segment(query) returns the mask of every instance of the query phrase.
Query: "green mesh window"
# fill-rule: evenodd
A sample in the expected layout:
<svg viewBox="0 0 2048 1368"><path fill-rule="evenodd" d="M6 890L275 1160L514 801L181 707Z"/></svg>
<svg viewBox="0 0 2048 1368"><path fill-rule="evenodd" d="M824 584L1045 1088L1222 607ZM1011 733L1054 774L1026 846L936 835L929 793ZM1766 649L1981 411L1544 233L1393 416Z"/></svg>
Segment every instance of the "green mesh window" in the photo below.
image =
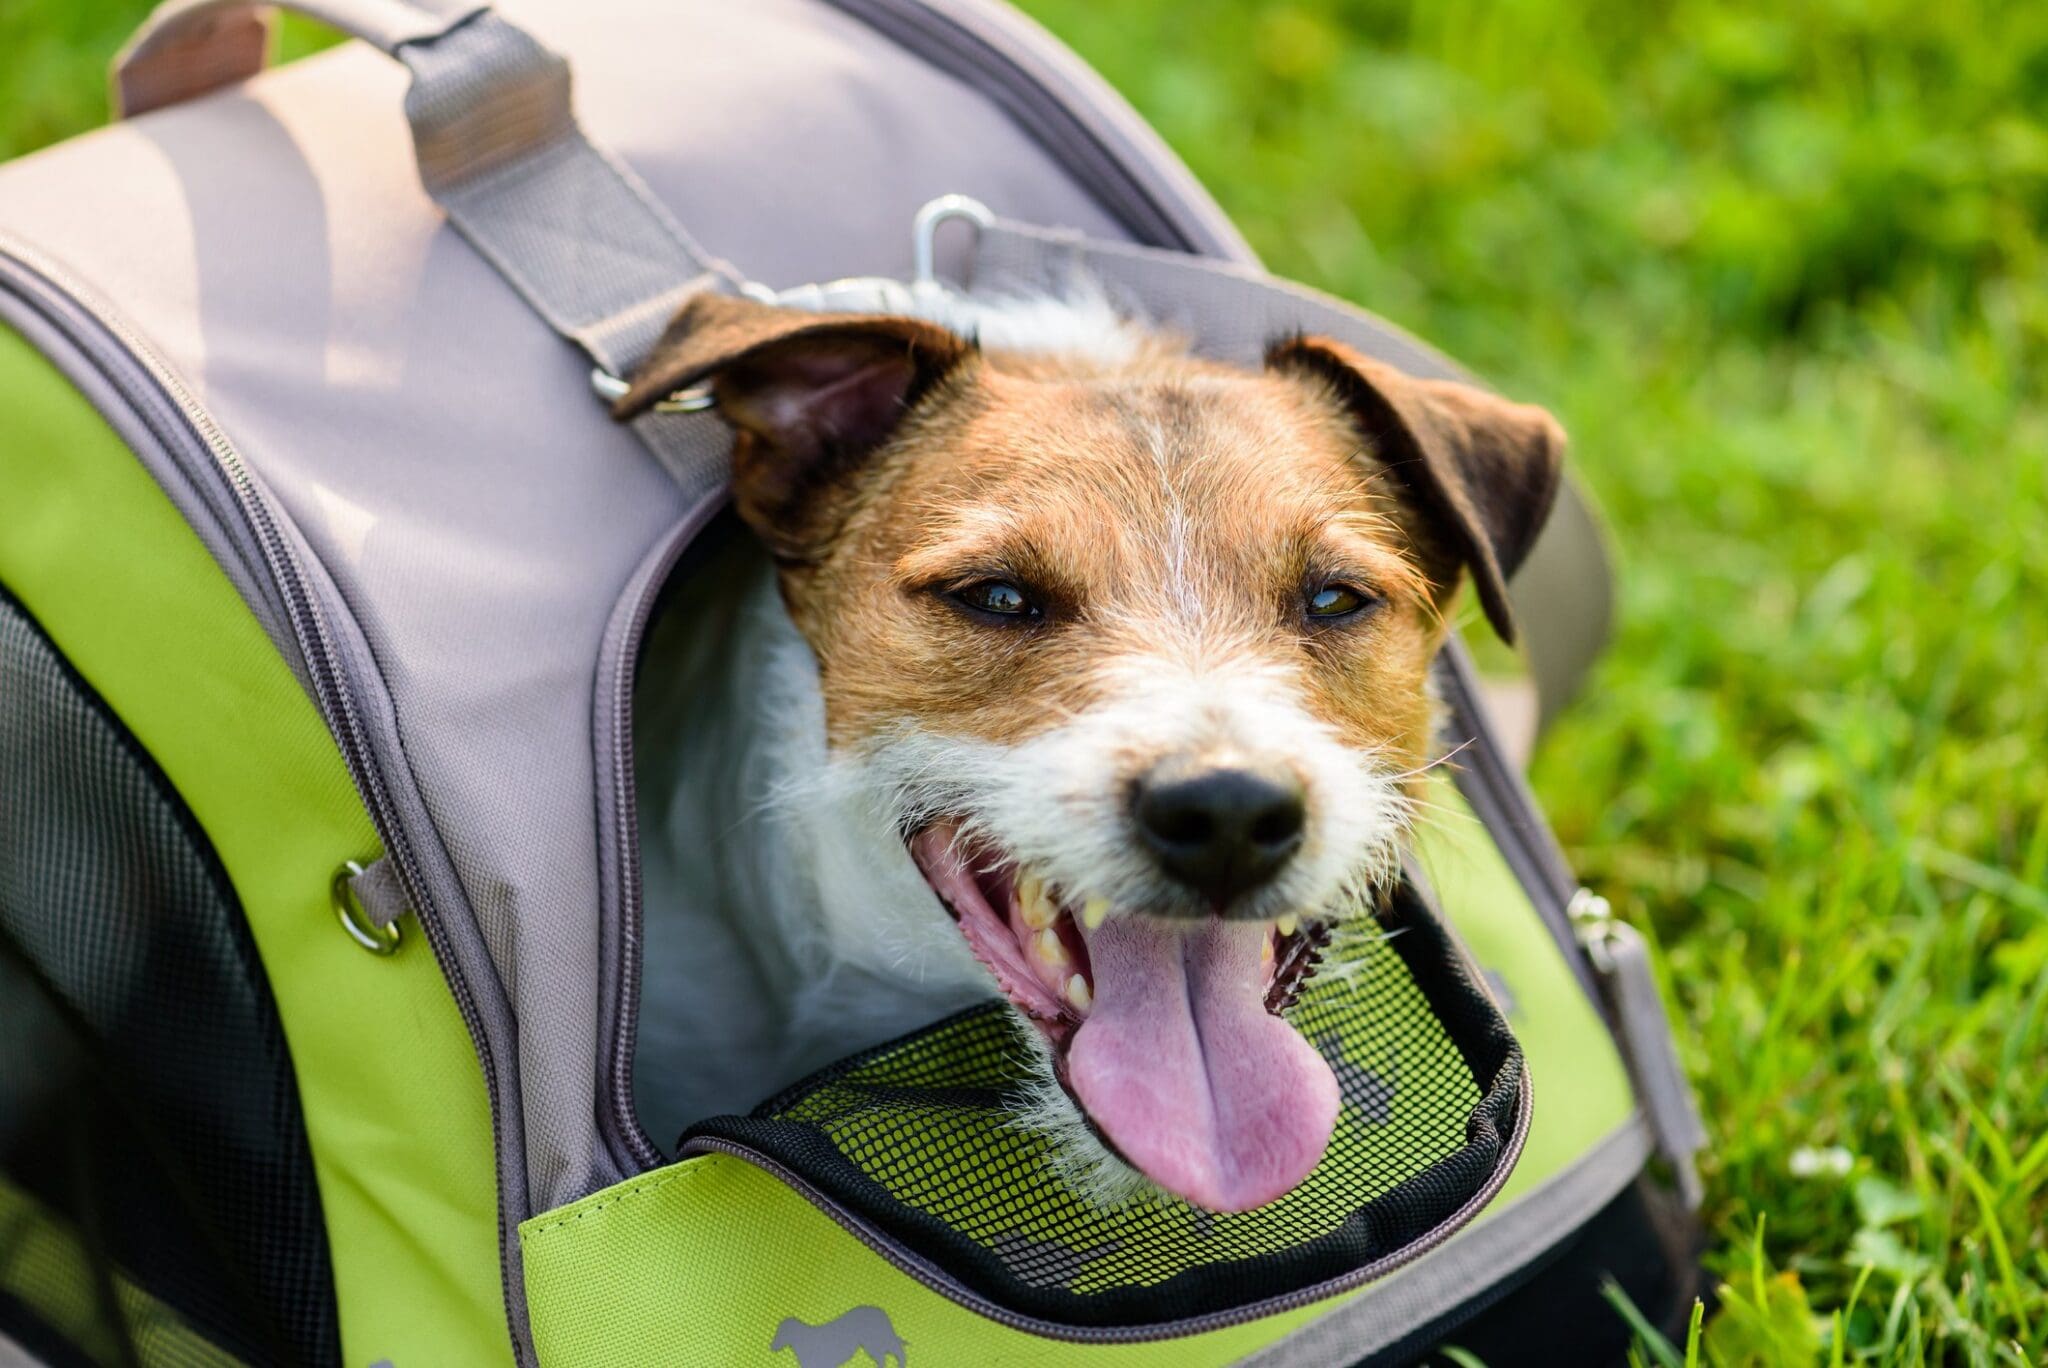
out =
<svg viewBox="0 0 2048 1368"><path fill-rule="evenodd" d="M1287 1197L1255 1211L1219 1216L1161 1196L1106 1212L1075 1197L1040 1137L1012 1124L1030 1047L1006 1007L978 1008L836 1066L766 1103L749 1117L716 1118L692 1129L683 1149L732 1148L780 1166L869 1231L1005 1312L1064 1327L1131 1328L1216 1318L1332 1281L1372 1275L1383 1262L1418 1252L1467 1218L1512 1166L1524 1121L1521 1056L1503 1022L1424 900L1404 884L1379 915L1388 937L1368 943L1346 973L1325 972L1307 983L1289 1017L1331 1063L1344 1100L1330 1148L1310 1177Z"/></svg>

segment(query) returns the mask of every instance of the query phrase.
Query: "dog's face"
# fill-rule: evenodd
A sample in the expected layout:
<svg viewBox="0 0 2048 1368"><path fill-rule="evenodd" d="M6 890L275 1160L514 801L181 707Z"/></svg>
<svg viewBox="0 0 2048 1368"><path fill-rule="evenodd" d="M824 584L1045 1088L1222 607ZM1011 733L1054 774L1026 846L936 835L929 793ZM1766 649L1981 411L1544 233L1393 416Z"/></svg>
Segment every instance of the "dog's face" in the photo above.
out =
<svg viewBox="0 0 2048 1368"><path fill-rule="evenodd" d="M1254 373L1148 348L1122 361L988 355L933 326L907 319L827 318L707 299L689 309L620 408L630 413L680 385L710 381L720 413L736 427L735 496L740 514L777 556L787 607L818 656L831 754L900 837L975 955L1046 1042L1055 1075L1102 1139L1157 1185L1217 1210L1246 1210L1287 1192L1322 1155L1338 1103L1329 1067L1279 1016L1327 931L1390 871L1430 740L1426 679L1462 569L1470 566L1495 624L1509 630L1502 579L1531 541L1554 491L1562 439L1547 415L1460 387L1419 383L1314 338L1284 341Z"/></svg>

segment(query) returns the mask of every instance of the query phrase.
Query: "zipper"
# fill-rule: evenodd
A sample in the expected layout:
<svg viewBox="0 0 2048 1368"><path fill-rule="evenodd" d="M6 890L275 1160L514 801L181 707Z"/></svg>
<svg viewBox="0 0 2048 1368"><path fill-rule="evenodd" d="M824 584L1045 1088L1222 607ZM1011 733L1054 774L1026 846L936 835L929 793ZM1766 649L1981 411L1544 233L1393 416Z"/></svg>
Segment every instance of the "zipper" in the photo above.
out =
<svg viewBox="0 0 2048 1368"><path fill-rule="evenodd" d="M680 558L726 501L722 493L705 499L669 532L666 540L635 574L622 600L631 603L607 679L608 723L602 740L610 760L614 828L617 940L613 971L618 984L606 1080L606 1105L599 1109L608 1142L643 1173L664 1164L666 1159L640 1122L631 1094L639 1010L641 928L644 912L636 780L633 751L634 723L633 697L639 655L655 603Z"/></svg>
<svg viewBox="0 0 2048 1368"><path fill-rule="evenodd" d="M700 1137L687 1143L680 1158L715 1152L755 1165L782 1181L870 1249L901 1271L971 1311L1005 1327L1042 1338L1087 1344L1125 1344L1181 1338L1223 1329L1306 1307L1374 1282L1428 1254L1453 1237L1490 1204L1517 1164L1531 1121L1531 1091L1526 1068L1518 1075L1516 1120L1499 1159L1484 1185L1436 1227L1391 1253L1340 1276L1282 1295L1223 1311L1173 1321L1133 1327L1077 1327L1017 1314L964 1285L933 1265L913 1255L820 1192L801 1175L751 1147L717 1137Z"/></svg>
<svg viewBox="0 0 2048 1368"><path fill-rule="evenodd" d="M638 594L624 643L610 681L612 710L609 741L618 863L616 874L623 917L618 933L618 998L608 1079L609 1097L605 1113L608 1139L645 1172L661 1164L660 1153L638 1120L632 1097L632 1067L637 1046L638 986L641 972L638 928L644 913L640 861L636 777L634 773L632 703L638 651L659 590L659 581L682 548L676 547L664 558L654 586Z"/></svg>
<svg viewBox="0 0 2048 1368"><path fill-rule="evenodd" d="M357 711L337 649L293 548L283 534L269 501L221 429L153 348L122 322L114 310L89 304L90 294L34 252L9 241L0 241L0 282L79 351L145 423L178 470L225 493L261 556L262 564L242 567L254 583L271 588L301 657L304 678L420 922L475 1047L490 1098L494 1154L501 1152L500 1080L471 987L454 953ZM505 1208L500 1185L498 1246L505 1305L512 1314L513 1273L506 1234L517 1225ZM168 411L178 423L158 422ZM525 1323L515 1316L507 1327Z"/></svg>

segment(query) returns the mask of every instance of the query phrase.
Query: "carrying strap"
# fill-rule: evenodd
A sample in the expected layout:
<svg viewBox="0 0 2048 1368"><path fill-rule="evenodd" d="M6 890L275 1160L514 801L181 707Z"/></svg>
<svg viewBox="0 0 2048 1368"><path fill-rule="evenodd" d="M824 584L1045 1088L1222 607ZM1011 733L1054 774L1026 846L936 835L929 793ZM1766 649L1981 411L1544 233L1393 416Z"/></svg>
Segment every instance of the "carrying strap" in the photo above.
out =
<svg viewBox="0 0 2048 1368"><path fill-rule="evenodd" d="M456 227L547 323L610 374L630 374L684 300L704 288L736 288L743 278L692 238L632 171L585 135L572 114L570 72L564 59L476 0L293 0L285 7L362 40L406 65L413 77L405 104L423 187ZM113 89L117 115L134 116L211 92L261 72L270 46L271 7L242 0L164 0L114 60ZM726 439L715 423L635 423L635 431L673 473L693 487L716 481Z"/></svg>

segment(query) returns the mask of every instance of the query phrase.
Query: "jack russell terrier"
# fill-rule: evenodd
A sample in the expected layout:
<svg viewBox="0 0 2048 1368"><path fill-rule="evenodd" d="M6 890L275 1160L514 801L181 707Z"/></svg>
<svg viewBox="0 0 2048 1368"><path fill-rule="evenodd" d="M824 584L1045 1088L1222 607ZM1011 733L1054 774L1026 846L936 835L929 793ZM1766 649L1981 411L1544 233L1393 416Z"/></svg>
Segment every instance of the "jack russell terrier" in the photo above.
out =
<svg viewBox="0 0 2048 1368"><path fill-rule="evenodd" d="M1506 583L1547 516L1560 476L1564 436L1549 414L1455 383L1419 380L1317 336L1277 338L1257 371L1209 361L1091 298L984 301L972 334L908 316L820 314L711 295L689 303L614 410L626 419L685 387L701 387L734 433L733 506L772 560L700 632L659 690L685 700L675 789L661 797L677 876L732 955L753 1015L738 1030L703 962L649 954L642 1029L688 1077L645 1077L643 1088L680 1089L694 1115L747 1108L802 1073L979 999L1005 998L1041 1047L1045 1094L1029 1111L1094 1197L1108 1203L1153 1186L1220 1213L1256 1208L1291 1191L1323 1156L1339 1105L1331 1067L1280 1014L1340 919L1367 915L1421 794L1432 731L1427 675L1463 574L1498 632L1512 638Z"/></svg>

